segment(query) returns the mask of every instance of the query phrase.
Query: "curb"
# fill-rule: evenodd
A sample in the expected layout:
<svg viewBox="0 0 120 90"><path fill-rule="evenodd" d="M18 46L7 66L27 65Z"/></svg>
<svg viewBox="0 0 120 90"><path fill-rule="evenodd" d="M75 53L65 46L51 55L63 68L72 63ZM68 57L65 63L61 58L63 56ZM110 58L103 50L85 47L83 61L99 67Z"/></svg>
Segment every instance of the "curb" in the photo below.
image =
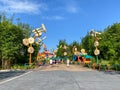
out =
<svg viewBox="0 0 120 90"><path fill-rule="evenodd" d="M0 70L0 72L5 72L16 71L22 71L24 70L16 69L17 70L11 69L10 70L8 69L4 70Z"/></svg>

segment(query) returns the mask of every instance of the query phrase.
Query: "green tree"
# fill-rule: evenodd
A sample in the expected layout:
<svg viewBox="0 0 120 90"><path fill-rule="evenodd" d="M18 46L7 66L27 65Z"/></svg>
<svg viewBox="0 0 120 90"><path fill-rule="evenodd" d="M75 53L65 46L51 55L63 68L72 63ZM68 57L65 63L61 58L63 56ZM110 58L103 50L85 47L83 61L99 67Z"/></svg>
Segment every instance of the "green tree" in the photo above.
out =
<svg viewBox="0 0 120 90"><path fill-rule="evenodd" d="M120 40L120 23L116 23L106 28L103 33L102 36L100 47L101 49L101 54L103 59L112 60L119 60L120 59L119 54L120 56L120 42L119 44Z"/></svg>
<svg viewBox="0 0 120 90"><path fill-rule="evenodd" d="M11 19L7 19L7 17L3 14L4 15L0 15L0 37L1 35L0 40L0 46L1 44L0 51L0 63L1 63L3 68L9 68L11 64L17 63L21 61L20 60L24 59L21 57L25 57L25 55L24 55L26 51L24 48L25 48L22 44L22 39L26 37L26 36L28 37L29 30L28 29L28 28L19 27L13 24L12 22L13 16ZM25 24L24 26L26 26Z"/></svg>
<svg viewBox="0 0 120 90"><path fill-rule="evenodd" d="M68 46L67 42L65 41L67 40L59 40L59 44L57 46L58 49L56 55L59 57L63 57L64 55L64 46Z"/></svg>
<svg viewBox="0 0 120 90"><path fill-rule="evenodd" d="M83 39L82 37L81 45L83 49L85 49L88 54L93 55L94 55L94 49L95 51L94 42L94 37L90 35L89 36L89 32Z"/></svg>

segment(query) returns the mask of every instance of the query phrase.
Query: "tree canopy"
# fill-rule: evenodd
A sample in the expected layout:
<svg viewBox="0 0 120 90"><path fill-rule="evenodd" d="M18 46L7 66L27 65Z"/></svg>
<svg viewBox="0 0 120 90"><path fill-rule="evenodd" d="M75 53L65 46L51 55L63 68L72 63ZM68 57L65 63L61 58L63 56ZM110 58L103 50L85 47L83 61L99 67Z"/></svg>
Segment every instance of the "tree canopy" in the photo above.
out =
<svg viewBox="0 0 120 90"><path fill-rule="evenodd" d="M11 66L9 65L15 64L28 62L28 56L27 47L25 47L22 43L23 38L27 38L30 37L30 33L32 29L28 24L24 24L20 22L19 22L16 24L15 25L12 21L13 17L12 16L9 20L5 15L6 14L1 14L0 17L0 66L2 66L2 68L6 68ZM39 46L33 45L37 48L35 48L36 50L34 51L38 52L39 51L38 47L39 49ZM37 56L35 55L34 55L35 57Z"/></svg>

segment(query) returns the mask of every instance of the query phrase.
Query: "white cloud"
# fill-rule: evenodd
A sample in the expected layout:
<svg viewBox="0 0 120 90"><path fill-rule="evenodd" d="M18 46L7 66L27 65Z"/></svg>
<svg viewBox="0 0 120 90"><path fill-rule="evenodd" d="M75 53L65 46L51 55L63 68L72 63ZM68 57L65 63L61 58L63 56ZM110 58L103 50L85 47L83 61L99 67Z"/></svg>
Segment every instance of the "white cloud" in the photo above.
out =
<svg viewBox="0 0 120 90"><path fill-rule="evenodd" d="M49 16L43 17L43 19L50 20L61 20L66 19L64 17L60 16L56 16L58 15L54 16Z"/></svg>
<svg viewBox="0 0 120 90"><path fill-rule="evenodd" d="M68 11L66 12L73 13L78 13L79 12L79 8L75 6L67 6L66 10Z"/></svg>
<svg viewBox="0 0 120 90"><path fill-rule="evenodd" d="M0 11L4 11L10 13L33 13L31 14L35 13L33 14L38 13L39 13L43 10L46 9L46 5L42 3L38 3L40 4L34 2L34 3L27 0L22 1L24 0L0 0Z"/></svg>
<svg viewBox="0 0 120 90"><path fill-rule="evenodd" d="M75 0L57 0L56 3L59 3L55 9L54 6L52 10L57 11L61 11L69 13L78 13L81 9L79 5L78 6L79 1ZM54 2L53 1L53 3L54 3Z"/></svg>
<svg viewBox="0 0 120 90"><path fill-rule="evenodd" d="M69 0L69 2L66 2L66 7L65 8L67 12L72 13L78 13L80 9L80 6L79 8L78 4L76 0Z"/></svg>

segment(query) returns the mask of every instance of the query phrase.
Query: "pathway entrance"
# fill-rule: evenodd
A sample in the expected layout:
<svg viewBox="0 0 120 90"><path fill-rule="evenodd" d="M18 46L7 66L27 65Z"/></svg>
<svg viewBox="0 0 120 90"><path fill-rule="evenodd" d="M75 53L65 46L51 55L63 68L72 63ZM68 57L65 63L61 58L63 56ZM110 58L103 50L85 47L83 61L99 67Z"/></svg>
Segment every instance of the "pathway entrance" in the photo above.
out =
<svg viewBox="0 0 120 90"><path fill-rule="evenodd" d="M68 66L65 64L52 64L54 65L50 65L40 66L38 70L45 71L50 71L59 70L72 71L94 71L92 69L84 67L80 65L72 65Z"/></svg>

